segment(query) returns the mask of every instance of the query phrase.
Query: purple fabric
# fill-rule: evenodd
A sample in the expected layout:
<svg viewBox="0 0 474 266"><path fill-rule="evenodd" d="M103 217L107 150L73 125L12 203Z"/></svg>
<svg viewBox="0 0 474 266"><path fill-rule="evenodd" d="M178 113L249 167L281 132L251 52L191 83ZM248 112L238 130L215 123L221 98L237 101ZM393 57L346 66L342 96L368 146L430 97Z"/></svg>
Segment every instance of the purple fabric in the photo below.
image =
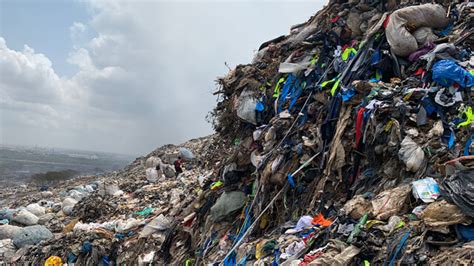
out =
<svg viewBox="0 0 474 266"><path fill-rule="evenodd" d="M411 62L417 61L421 56L426 54L436 47L436 45L432 43L427 43L425 45L409 55L408 60Z"/></svg>

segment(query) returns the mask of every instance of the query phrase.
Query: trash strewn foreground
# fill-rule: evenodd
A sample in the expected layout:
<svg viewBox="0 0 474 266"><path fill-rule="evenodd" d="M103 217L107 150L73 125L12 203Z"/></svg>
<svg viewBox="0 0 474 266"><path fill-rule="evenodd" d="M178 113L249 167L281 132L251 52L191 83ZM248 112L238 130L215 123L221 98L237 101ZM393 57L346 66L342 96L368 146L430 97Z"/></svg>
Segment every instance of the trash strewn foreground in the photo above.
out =
<svg viewBox="0 0 474 266"><path fill-rule="evenodd" d="M138 159L121 172L99 177L84 177L41 191L30 189L28 194L13 201L0 212L0 260L6 262L57 265L132 265L139 264L200 265L206 264L239 265L373 265L390 264L471 265L474 257L474 146L472 88L474 84L474 19L474 4L466 2L436 1L440 4L422 4L411 1L357 1L332 1L307 22L292 27L290 35L276 38L261 45L251 65L240 65L218 80L218 103L212 114L216 135L190 141L180 146L164 146L145 157ZM185 171L176 178L172 164L178 155L183 158Z"/></svg>

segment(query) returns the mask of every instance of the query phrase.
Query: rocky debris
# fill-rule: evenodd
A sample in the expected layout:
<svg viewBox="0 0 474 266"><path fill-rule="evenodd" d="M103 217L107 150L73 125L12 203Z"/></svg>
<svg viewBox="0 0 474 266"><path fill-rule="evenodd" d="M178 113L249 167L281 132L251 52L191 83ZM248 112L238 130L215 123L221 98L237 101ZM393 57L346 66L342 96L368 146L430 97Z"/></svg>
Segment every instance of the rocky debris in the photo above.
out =
<svg viewBox="0 0 474 266"><path fill-rule="evenodd" d="M96 177L81 177L49 188L49 193L36 191L31 187L22 188L30 192L12 200L13 191L5 191L4 209L0 213L1 225L2 247L12 253L11 239L29 223L13 218L19 212L55 232L55 238L28 239L34 246L16 245L14 255L3 259L8 262L42 264L48 259L71 264L111 264L261 265L436 264L469 263L473 255L474 227L472 222L474 151L472 100L474 57L473 4L466 2L437 1L428 5L417 1L333 1L306 22L292 27L289 35L278 37L261 45L252 63L238 66L223 77L218 78L218 104L209 117L217 133L207 137L191 140L181 145L166 145L145 156L138 158L122 171ZM184 158L184 172L176 176L172 166L178 155Z"/></svg>

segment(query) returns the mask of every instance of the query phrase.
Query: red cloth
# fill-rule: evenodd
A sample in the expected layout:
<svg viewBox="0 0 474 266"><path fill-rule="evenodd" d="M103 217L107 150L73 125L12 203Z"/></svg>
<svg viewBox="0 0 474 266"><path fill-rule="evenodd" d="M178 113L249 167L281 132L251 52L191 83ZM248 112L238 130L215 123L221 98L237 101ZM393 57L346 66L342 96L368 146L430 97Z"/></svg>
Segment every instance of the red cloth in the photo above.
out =
<svg viewBox="0 0 474 266"><path fill-rule="evenodd" d="M310 262L314 261L314 260L319 257L324 253L320 252L318 252L312 255L310 254L306 254L302 262L300 262L298 266L308 266Z"/></svg>
<svg viewBox="0 0 474 266"><path fill-rule="evenodd" d="M422 75L424 72L423 68L419 67L421 68L418 68L416 72L414 74L415 76Z"/></svg>
<svg viewBox="0 0 474 266"><path fill-rule="evenodd" d="M359 147L360 140L362 136L362 134L361 129L364 115L365 109L365 107L361 107L363 108L360 108L357 115L356 124L356 141L355 146L356 148Z"/></svg>
<svg viewBox="0 0 474 266"><path fill-rule="evenodd" d="M389 24L390 16L391 15L388 15L383 23L383 27L386 28L387 28L388 22Z"/></svg>

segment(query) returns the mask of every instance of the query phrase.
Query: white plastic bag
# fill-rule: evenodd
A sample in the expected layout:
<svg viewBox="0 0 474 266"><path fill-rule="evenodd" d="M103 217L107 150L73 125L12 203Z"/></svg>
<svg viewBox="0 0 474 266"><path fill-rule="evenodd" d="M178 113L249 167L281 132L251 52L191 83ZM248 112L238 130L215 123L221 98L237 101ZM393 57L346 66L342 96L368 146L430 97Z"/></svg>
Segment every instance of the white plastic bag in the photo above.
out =
<svg viewBox="0 0 474 266"><path fill-rule="evenodd" d="M79 201L87 195L87 193L85 192L81 192L77 190L72 190L70 191L69 192L69 197L70 197L78 201Z"/></svg>
<svg viewBox="0 0 474 266"><path fill-rule="evenodd" d="M157 168L155 167L161 164L161 159L157 157L153 156L152 156L148 158L145 163L145 167L148 168Z"/></svg>
<svg viewBox="0 0 474 266"><path fill-rule="evenodd" d="M146 171L146 178L148 182L154 183L158 181L158 171L154 168L147 168Z"/></svg>
<svg viewBox="0 0 474 266"><path fill-rule="evenodd" d="M414 181L413 184L413 194L415 198L420 199L424 202L427 203L434 202L440 195L439 185L437 183L433 178L429 177L423 179Z"/></svg>
<svg viewBox="0 0 474 266"><path fill-rule="evenodd" d="M147 237L152 234L158 231L163 231L168 229L171 225L171 221L168 219L162 214L159 215L159 216L155 218L147 224L139 234L139 238Z"/></svg>
<svg viewBox="0 0 474 266"><path fill-rule="evenodd" d="M13 221L19 223L23 225L36 225L39 219L37 216L25 209L21 209L13 215Z"/></svg>
<svg viewBox="0 0 474 266"><path fill-rule="evenodd" d="M10 225L6 224L8 225L0 225L0 240L12 238L15 233L21 230L21 227L17 226Z"/></svg>
<svg viewBox="0 0 474 266"><path fill-rule="evenodd" d="M9 263L13 256L15 255L16 249L11 239L2 239L4 240L0 240L0 258L2 258L2 264L5 263L5 265L10 265Z"/></svg>
<svg viewBox="0 0 474 266"><path fill-rule="evenodd" d="M133 228L142 224L145 221L141 221L134 218L130 218L124 221L121 220L117 221L117 222L115 226L115 230L117 233L121 233L126 232L132 228Z"/></svg>
<svg viewBox="0 0 474 266"><path fill-rule="evenodd" d="M29 204L26 208L28 211L37 216L41 216L45 214L45 208L41 206L37 203L32 203L34 204Z"/></svg>
<svg viewBox="0 0 474 266"><path fill-rule="evenodd" d="M68 197L63 200L62 207L62 212L63 210L64 214L69 215L71 214L75 204L77 204L78 201L72 198Z"/></svg>
<svg viewBox="0 0 474 266"><path fill-rule="evenodd" d="M406 166L408 171L417 172L421 167L425 158L425 156L423 150L408 136L406 136L403 140L401 144L401 147L398 153L400 159L404 162Z"/></svg>
<svg viewBox="0 0 474 266"><path fill-rule="evenodd" d="M188 149L183 147L181 148L179 148L179 155L186 160L191 160L195 159L195 158L194 154Z"/></svg>
<svg viewBox="0 0 474 266"><path fill-rule="evenodd" d="M246 121L255 125L257 124L256 117L256 110L257 100L254 96L254 92L248 89L245 89L240 95L238 99L237 108L237 116L242 119Z"/></svg>

